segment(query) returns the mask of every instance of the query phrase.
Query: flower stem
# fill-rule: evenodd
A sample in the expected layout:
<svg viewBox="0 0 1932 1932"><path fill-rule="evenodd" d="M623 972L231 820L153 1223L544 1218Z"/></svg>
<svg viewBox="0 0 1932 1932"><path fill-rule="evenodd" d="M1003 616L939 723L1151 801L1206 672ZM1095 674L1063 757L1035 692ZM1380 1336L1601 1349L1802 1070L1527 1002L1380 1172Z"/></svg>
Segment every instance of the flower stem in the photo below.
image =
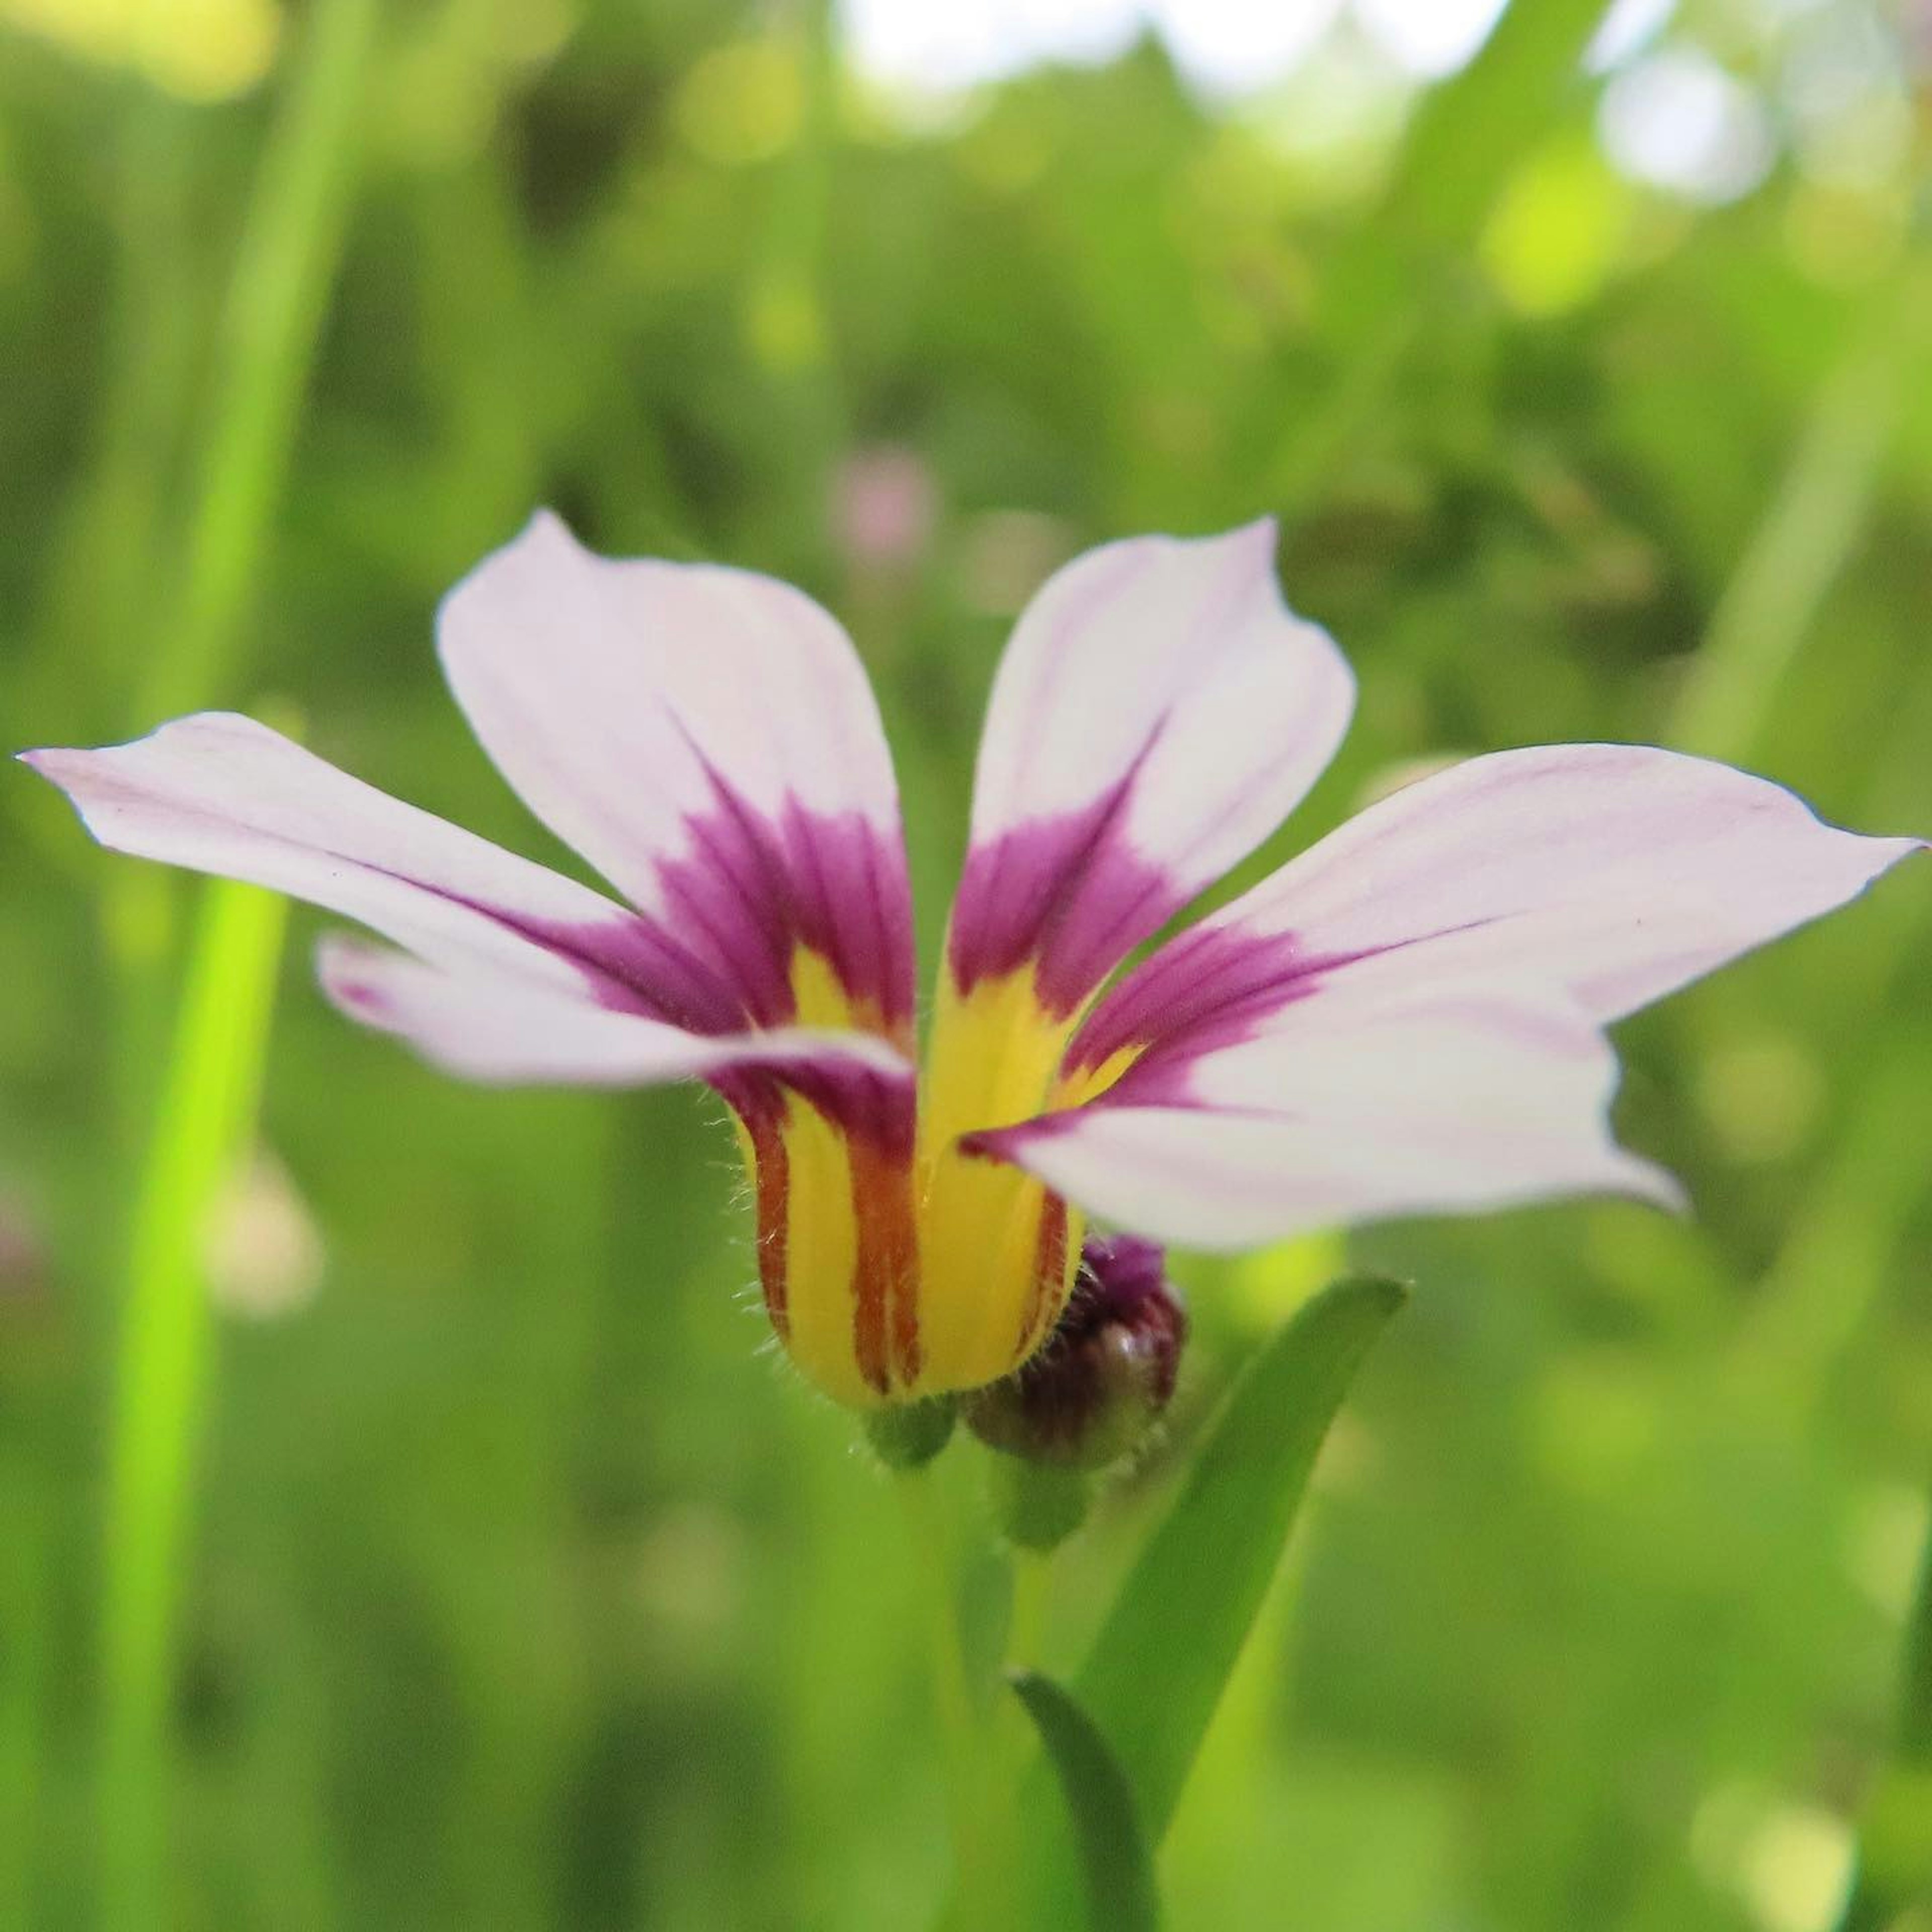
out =
<svg viewBox="0 0 1932 1932"><path fill-rule="evenodd" d="M1013 1606L1008 1647L1009 1670L1032 1669L1039 1664L1050 1605L1053 1552L1019 1550L1015 1552Z"/></svg>
<svg viewBox="0 0 1932 1932"><path fill-rule="evenodd" d="M919 1570L929 1630L934 1702L940 1730L950 1822L957 1870L957 1913L952 1922L963 1932L992 1932L1011 1925L1010 1875L1005 1868L1012 1836L1003 1826L1006 1798L1002 1774L1003 1761L988 1711L975 1696L959 1624L955 1540L950 1534L948 1505L928 1466L898 1472L895 1479Z"/></svg>

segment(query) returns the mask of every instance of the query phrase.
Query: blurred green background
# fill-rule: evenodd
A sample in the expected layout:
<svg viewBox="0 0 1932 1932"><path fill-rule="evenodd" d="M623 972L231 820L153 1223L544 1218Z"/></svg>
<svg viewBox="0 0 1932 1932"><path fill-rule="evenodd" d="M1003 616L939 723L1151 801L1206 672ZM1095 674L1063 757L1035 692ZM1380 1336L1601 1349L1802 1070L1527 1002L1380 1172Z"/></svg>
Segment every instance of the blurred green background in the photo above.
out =
<svg viewBox="0 0 1932 1932"><path fill-rule="evenodd" d="M715 556L795 578L847 619L880 688L904 788L928 961L959 856L979 712L1006 625L1046 569L1090 542L1280 515L1288 596L1335 632L1361 675L1360 722L1338 766L1250 878L1420 760L1536 740L1628 737L1708 752L1773 773L1850 825L1932 832L1931 20L1915 0L1624 0L1606 34L1583 0L1491 4L1171 7L1162 34L1106 1L1004 8L631 0L0 0L0 652L8 746L100 742L202 706L273 706L325 755L413 800L566 867L468 741L430 653L436 596L544 501L606 550ZM52 791L16 772L0 788L0 1925L897 1928L926 1925L945 1887L946 1835L909 1564L853 1430L765 1354L729 1137L703 1096L485 1094L448 1083L328 1012L308 982L314 914L292 916L253 1154L201 1208L250 1112L249 929L198 980L206 1038L236 1046L220 1093L176 1030L201 893L93 848ZM1045 1658L1072 1662L1205 1411L1246 1350L1348 1253L1418 1284L1344 1413L1292 1562L1200 1763L1162 1868L1174 1927L1359 1932L1828 1932L1889 1742L1932 1468L1932 879L1909 868L1866 902L1626 1028L1625 1137L1687 1177L1695 1219L1594 1204L1400 1228L1180 1269L1198 1324L1170 1440L1064 1565ZM1903 1872L1932 1812L1932 1714L1876 1804ZM1861 1922L1927 1932L1904 1882Z"/></svg>

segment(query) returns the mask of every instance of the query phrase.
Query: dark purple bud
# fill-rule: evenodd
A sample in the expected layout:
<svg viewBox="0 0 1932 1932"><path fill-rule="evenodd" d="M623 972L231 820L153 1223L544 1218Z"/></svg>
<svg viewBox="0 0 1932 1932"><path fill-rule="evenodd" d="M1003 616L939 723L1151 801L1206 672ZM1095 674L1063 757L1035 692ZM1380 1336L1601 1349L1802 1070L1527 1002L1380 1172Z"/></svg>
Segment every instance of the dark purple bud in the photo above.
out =
<svg viewBox="0 0 1932 1932"><path fill-rule="evenodd" d="M1172 1398L1188 1325L1184 1304L1166 1275L1164 1250L1147 1240L1123 1235L1088 1238L1066 1309L1043 1346L1016 1373L970 1397L966 1413L970 1428L990 1447L1030 1461L1090 1470L1112 1463L1136 1447Z"/></svg>

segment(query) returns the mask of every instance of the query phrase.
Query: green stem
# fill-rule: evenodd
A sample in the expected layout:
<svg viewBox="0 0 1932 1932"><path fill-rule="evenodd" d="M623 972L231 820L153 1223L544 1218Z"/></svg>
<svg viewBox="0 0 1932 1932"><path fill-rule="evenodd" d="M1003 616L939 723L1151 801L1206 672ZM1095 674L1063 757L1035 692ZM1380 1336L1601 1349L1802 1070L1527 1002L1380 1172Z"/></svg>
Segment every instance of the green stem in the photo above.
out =
<svg viewBox="0 0 1932 1932"><path fill-rule="evenodd" d="M1036 1669L1039 1666L1049 1614L1054 1552L1018 1550L1014 1552L1014 1596L1007 1658L1009 1670Z"/></svg>
<svg viewBox="0 0 1932 1932"><path fill-rule="evenodd" d="M136 1210L122 1328L109 1469L101 1637L101 1922L108 1928L148 1928L169 1924L165 1852L170 1707L176 1676L182 1571L207 1375L212 1323L202 1257L210 1214L252 1141L286 911L284 902L256 888L223 884L208 887Z"/></svg>
<svg viewBox="0 0 1932 1932"><path fill-rule="evenodd" d="M896 1474L895 1480L918 1566L929 1629L935 1707L940 1724L950 1824L957 1872L956 1924L964 1932L1006 1932L1012 1923L1010 1858L1016 1839L1006 1825L1007 1793L990 1700L976 1700L961 1639L953 1541L948 1532L948 1505L928 1466Z"/></svg>

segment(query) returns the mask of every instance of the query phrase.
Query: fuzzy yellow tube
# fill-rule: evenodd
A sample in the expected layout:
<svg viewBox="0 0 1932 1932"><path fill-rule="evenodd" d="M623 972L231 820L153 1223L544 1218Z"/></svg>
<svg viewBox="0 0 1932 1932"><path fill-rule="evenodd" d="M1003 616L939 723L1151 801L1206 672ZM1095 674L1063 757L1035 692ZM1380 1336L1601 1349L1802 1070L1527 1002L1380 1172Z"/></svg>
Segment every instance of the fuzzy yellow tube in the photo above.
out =
<svg viewBox="0 0 1932 1932"><path fill-rule="evenodd" d="M774 1327L793 1360L814 1384L842 1404L865 1408L980 1388L1012 1372L1048 1334L1070 1294L1084 1232L1084 1218L1022 1169L962 1152L962 1138L1087 1099L1118 1076L1117 1066L1065 1081L1061 1062L1078 1016L1055 1016L1041 1002L1030 966L959 993L949 976L942 988L918 1094L916 1136L902 1145L873 1139L794 1094L776 1093L740 1117L740 1142L757 1195L760 1280ZM791 966L799 1023L884 1031L874 1016L855 1010L826 961L800 948Z"/></svg>
<svg viewBox="0 0 1932 1932"><path fill-rule="evenodd" d="M1028 1119L1049 1105L1071 1025L1045 1010L1029 968L958 994L947 976L934 1019L921 1098L918 1159L921 1328L926 1339L925 1394L978 1387L1010 1372L1030 1355L1050 1328L1069 1294L1082 1237L1081 1220L1034 1178L1015 1167L962 1155L957 1143L964 1135Z"/></svg>

